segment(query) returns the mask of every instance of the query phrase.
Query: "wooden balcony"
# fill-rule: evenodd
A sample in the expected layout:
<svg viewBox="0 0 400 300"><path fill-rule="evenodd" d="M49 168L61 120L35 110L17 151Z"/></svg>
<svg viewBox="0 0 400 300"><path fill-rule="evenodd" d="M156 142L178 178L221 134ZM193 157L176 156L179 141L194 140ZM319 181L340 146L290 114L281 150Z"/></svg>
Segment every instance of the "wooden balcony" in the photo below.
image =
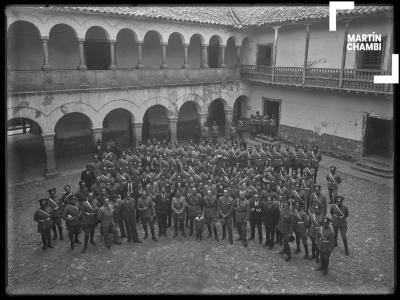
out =
<svg viewBox="0 0 400 300"><path fill-rule="evenodd" d="M86 71L72 70L54 70L46 71L38 70L8 71L7 78L7 82L8 92L12 93L27 92L54 91L93 89L126 88L141 88L149 86L160 86L194 84L226 82L224 81L240 80L238 69L220 68L210 68L208 69L129 69L105 70L90 70Z"/></svg>
<svg viewBox="0 0 400 300"><path fill-rule="evenodd" d="M320 88L321 89L340 90L357 93L361 92L368 93L393 95L393 85L389 84L373 84L374 75L391 75L386 71L345 69L342 76L340 69L330 68L315 68L289 67L271 67L251 65L241 65L240 72L240 76L242 80L246 81L263 83L277 85L284 85L300 87Z"/></svg>

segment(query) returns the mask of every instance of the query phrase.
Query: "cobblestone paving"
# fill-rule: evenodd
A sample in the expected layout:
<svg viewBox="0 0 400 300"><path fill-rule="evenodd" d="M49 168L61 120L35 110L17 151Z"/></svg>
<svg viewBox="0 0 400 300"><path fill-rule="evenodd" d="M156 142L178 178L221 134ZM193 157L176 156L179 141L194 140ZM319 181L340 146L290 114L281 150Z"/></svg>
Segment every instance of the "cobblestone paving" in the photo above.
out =
<svg viewBox="0 0 400 300"><path fill-rule="evenodd" d="M133 243L128 244L124 240L122 245L112 245L111 249L106 249L97 227L95 239L98 246L89 245L87 254L80 254L81 247L70 250L68 240L56 241L53 248L43 251L40 236L37 232L37 225L33 220L33 213L38 206L37 198L47 195L47 189L55 185L59 196L64 185L77 183L78 174L55 178L50 180L15 187L8 189L8 293L14 294L33 293L47 294L60 293L64 294L97 293L105 294L154 293L362 293L390 293L394 291L394 276L393 197L392 188L342 174L342 183L339 193L345 196L345 203L350 209L348 237L350 256L344 256L343 244L339 236L339 247L335 248L331 257L328 275L324 277L319 271L314 270L316 262L302 259L303 253L294 256L287 264L279 253L281 246L277 245L272 251L251 240L247 249L237 242L232 246L226 240L218 242L206 239L204 233L203 242L197 241L192 237L184 238L180 236L172 239L173 229L168 230L168 238L163 237L157 242L146 240L141 244ZM324 178L329 170L321 168L319 174L319 182L325 183ZM143 238L143 230L140 224L138 228L139 235ZM234 240L239 236L234 229ZM322 191L326 196L326 186ZM83 240L82 233L79 240Z"/></svg>

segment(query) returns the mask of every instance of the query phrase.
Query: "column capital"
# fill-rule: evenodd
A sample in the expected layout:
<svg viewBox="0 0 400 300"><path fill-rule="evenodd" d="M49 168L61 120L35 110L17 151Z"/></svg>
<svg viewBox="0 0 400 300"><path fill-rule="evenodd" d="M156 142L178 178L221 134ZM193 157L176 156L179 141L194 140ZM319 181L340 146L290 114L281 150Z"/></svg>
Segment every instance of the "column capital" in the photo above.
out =
<svg viewBox="0 0 400 300"><path fill-rule="evenodd" d="M166 46L164 47L168 46L168 42L161 42L160 45L162 46Z"/></svg>
<svg viewBox="0 0 400 300"><path fill-rule="evenodd" d="M101 133L103 130L103 128L101 127L97 128L93 128L91 129L93 133Z"/></svg>
<svg viewBox="0 0 400 300"><path fill-rule="evenodd" d="M207 44L203 44L202 47L203 49L208 47L209 45Z"/></svg>
<svg viewBox="0 0 400 300"><path fill-rule="evenodd" d="M139 128L143 127L143 123L132 123L132 126L135 128Z"/></svg>
<svg viewBox="0 0 400 300"><path fill-rule="evenodd" d="M224 109L225 114L233 113L233 109L229 108L228 109Z"/></svg>
<svg viewBox="0 0 400 300"><path fill-rule="evenodd" d="M278 25L276 26L272 26L273 29L277 31L279 29L283 26L282 25Z"/></svg>
<svg viewBox="0 0 400 300"><path fill-rule="evenodd" d="M108 42L110 43L114 43L115 45L116 41L117 40L113 40L109 39Z"/></svg>
<svg viewBox="0 0 400 300"><path fill-rule="evenodd" d="M43 36L40 38L43 42L43 40L47 40L45 41L49 40L49 36Z"/></svg>
<svg viewBox="0 0 400 300"><path fill-rule="evenodd" d="M136 44L141 45L143 45L144 41L136 41Z"/></svg>
<svg viewBox="0 0 400 300"><path fill-rule="evenodd" d="M79 38L78 41L80 43L84 43L86 40L83 38Z"/></svg>
<svg viewBox="0 0 400 300"><path fill-rule="evenodd" d="M42 134L43 139L46 140L50 140L54 139L55 135L55 133L46 133Z"/></svg>
<svg viewBox="0 0 400 300"><path fill-rule="evenodd" d="M226 44L221 44L220 47L222 48L226 48Z"/></svg>
<svg viewBox="0 0 400 300"><path fill-rule="evenodd" d="M178 121L178 117L172 116L173 117L168 117L168 121L171 123L173 122L177 122Z"/></svg>
<svg viewBox="0 0 400 300"><path fill-rule="evenodd" d="M183 43L183 47L189 47L191 45L188 43Z"/></svg>

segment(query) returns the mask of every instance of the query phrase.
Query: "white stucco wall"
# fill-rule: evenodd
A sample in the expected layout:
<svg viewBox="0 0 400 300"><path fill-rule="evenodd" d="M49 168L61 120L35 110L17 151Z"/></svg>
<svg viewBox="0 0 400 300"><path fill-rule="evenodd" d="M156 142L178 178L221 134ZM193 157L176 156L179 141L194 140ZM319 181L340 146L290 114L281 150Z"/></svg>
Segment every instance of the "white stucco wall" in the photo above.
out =
<svg viewBox="0 0 400 300"><path fill-rule="evenodd" d="M328 134L350 139L361 141L362 137L363 117L365 113L382 118L389 119L393 118L393 100L380 96L372 96L360 94L342 94L312 90L307 90L292 88L280 88L257 85L250 85L243 90L248 92L252 114L258 110L262 113L262 97L277 99L282 99L281 110L281 124Z"/></svg>

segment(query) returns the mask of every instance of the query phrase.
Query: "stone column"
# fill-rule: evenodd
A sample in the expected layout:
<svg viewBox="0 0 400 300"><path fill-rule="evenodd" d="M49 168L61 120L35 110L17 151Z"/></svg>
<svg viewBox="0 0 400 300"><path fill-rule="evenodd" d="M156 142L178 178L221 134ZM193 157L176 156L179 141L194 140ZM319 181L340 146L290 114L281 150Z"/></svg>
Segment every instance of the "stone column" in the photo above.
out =
<svg viewBox="0 0 400 300"><path fill-rule="evenodd" d="M162 49L162 64L160 68L163 69L169 68L168 67L168 65L166 63L166 49L168 44L164 42L165 43L161 43Z"/></svg>
<svg viewBox="0 0 400 300"><path fill-rule="evenodd" d="M273 50L272 67L272 81L274 81L274 76L276 64L277 45L278 41L278 29L282 26L274 26L273 28L275 32L274 39Z"/></svg>
<svg viewBox="0 0 400 300"><path fill-rule="evenodd" d="M220 66L221 68L225 68L226 67L225 60L225 55L226 45L222 45L220 46L221 50L221 62Z"/></svg>
<svg viewBox="0 0 400 300"><path fill-rule="evenodd" d="M343 85L343 79L345 64L346 59L347 41L347 37L351 20L347 20L346 22L344 35L342 53L342 57L340 74L339 81L339 87L342 87Z"/></svg>
<svg viewBox="0 0 400 300"><path fill-rule="evenodd" d="M43 138L44 145L46 157L46 170L45 177L48 178L54 177L58 175L57 168L56 170L56 165L54 147L54 140L55 134L53 133L48 133L50 134L45 134L42 136Z"/></svg>
<svg viewBox="0 0 400 300"><path fill-rule="evenodd" d="M209 45L204 44L203 46L202 44L202 68L209 68L208 61L208 51L207 53L208 49L207 50L208 46Z"/></svg>
<svg viewBox="0 0 400 300"><path fill-rule="evenodd" d="M168 123L171 136L171 144L173 145L177 140L177 126L178 118L176 117L172 117L168 118L169 122L170 123Z"/></svg>
<svg viewBox="0 0 400 300"><path fill-rule="evenodd" d="M102 140L102 132L103 128L92 128L92 135L93 145L96 146L97 142L97 140Z"/></svg>
<svg viewBox="0 0 400 300"><path fill-rule="evenodd" d="M48 37L43 37L41 38L42 42L43 51L44 59L44 63L42 67L42 70L50 70L51 68L50 64L49 66L48 55Z"/></svg>
<svg viewBox="0 0 400 300"><path fill-rule="evenodd" d="M229 136L229 131L232 124L233 109L227 109L225 111L224 109L225 115L225 136Z"/></svg>
<svg viewBox="0 0 400 300"><path fill-rule="evenodd" d="M139 141L142 141L142 133L143 123L132 123L132 128L134 132L135 136L135 144L137 145Z"/></svg>
<svg viewBox="0 0 400 300"><path fill-rule="evenodd" d="M109 68L112 70L115 70L116 69L115 58L115 41L111 40L109 41L110 47L110 53L111 59L111 63Z"/></svg>
<svg viewBox="0 0 400 300"><path fill-rule="evenodd" d="M309 41L310 33L310 25L312 24L306 24L306 37L305 46L304 61L303 78L302 84L304 85L305 83L306 77L306 73L308 58Z"/></svg>
<svg viewBox="0 0 400 300"><path fill-rule="evenodd" d="M143 69L144 67L144 65L142 63L142 49L143 41L139 41L137 42L138 58L138 63L136 67L138 69Z"/></svg>
<svg viewBox="0 0 400 300"><path fill-rule="evenodd" d="M80 39L79 42L79 46L80 62L80 66L79 64L78 69L83 71L87 70L86 62L85 58L84 49L84 39Z"/></svg>
<svg viewBox="0 0 400 300"><path fill-rule="evenodd" d="M191 67L189 66L188 61L188 48L189 44L183 44L184 50L184 65L182 67L183 69L187 69Z"/></svg>
<svg viewBox="0 0 400 300"><path fill-rule="evenodd" d="M241 47L239 46L236 47L237 55L237 66L240 66L241 62L240 61Z"/></svg>

